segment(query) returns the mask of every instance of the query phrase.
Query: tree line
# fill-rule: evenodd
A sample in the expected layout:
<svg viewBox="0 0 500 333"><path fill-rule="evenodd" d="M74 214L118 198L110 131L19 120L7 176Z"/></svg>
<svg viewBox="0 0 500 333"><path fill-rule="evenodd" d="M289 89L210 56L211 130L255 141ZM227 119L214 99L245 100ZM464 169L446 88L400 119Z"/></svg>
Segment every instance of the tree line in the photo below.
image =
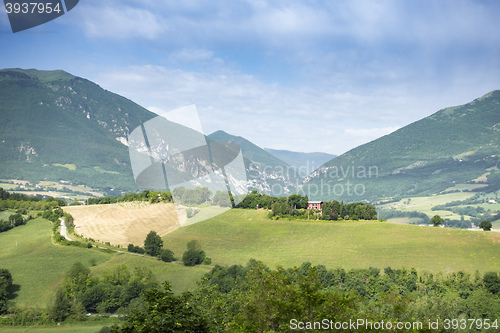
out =
<svg viewBox="0 0 500 333"><path fill-rule="evenodd" d="M128 193L121 196L115 197L111 197L107 196L102 198L89 198L85 200L86 205L108 204L121 202L144 201L149 201L150 203L167 202L172 202L172 194L168 191L155 191L145 190L139 193Z"/></svg>
<svg viewBox="0 0 500 333"><path fill-rule="evenodd" d="M471 274L462 271L446 274L419 273L414 269L394 269L387 267L382 272L379 268L353 269L328 269L323 265L314 266L306 262L299 267L287 269L280 267L272 269L258 261L252 260L245 266L237 265L222 267L217 265L205 275L196 291L177 296L172 293L170 285L166 281L162 288L156 287L145 292L143 308L131 314L122 326L114 326L111 331L116 333L141 332L290 332L297 321L313 323L326 317L337 323L360 319L372 322L389 322L394 325L398 322L422 322L422 328L407 331L434 332L449 332L441 325L439 330L428 329L427 322L447 318L474 318L484 323L487 318L492 331L498 330L500 323L500 278L497 272L488 272L482 275L478 272ZM345 332L373 332L373 328L363 326L353 329L349 327ZM324 331L323 327L313 327L311 331Z"/></svg>
<svg viewBox="0 0 500 333"><path fill-rule="evenodd" d="M60 322L67 320L84 320L86 313L118 313L129 315L122 325L106 329L116 333L135 332L289 332L295 320L312 323L324 317L339 322L361 319L373 322L427 322L447 318L472 318L483 321L488 319L493 331L498 331L500 314L500 277L498 272L470 273L459 271L446 274L440 273L418 272L414 269L386 267L382 270L374 267L345 270L341 268L329 269L322 265L313 266L309 261L295 268L270 268L260 261L250 260L247 265L214 266L211 271L205 274L194 291L175 295L167 281L160 287L150 270L143 268L131 269L124 264L104 271L99 277L93 275L89 268L77 262L70 268L56 292L56 297L46 311L38 310L28 319L21 309L2 307L10 316L2 321L15 325ZM0 268L0 288L12 283L12 277L8 271ZM360 327L346 332L370 332L374 330ZM425 330L425 325L421 332L447 332L453 329Z"/></svg>
<svg viewBox="0 0 500 333"><path fill-rule="evenodd" d="M37 216L44 216L44 218L50 217L54 208L59 209L62 215L62 211L59 207L63 206L67 203L61 199L56 199L52 197L28 196L23 194L13 193L6 191L2 188L0 188L0 211L15 210L6 220L0 218L0 232L4 232L10 230L15 227L23 225L33 218L35 211Z"/></svg>

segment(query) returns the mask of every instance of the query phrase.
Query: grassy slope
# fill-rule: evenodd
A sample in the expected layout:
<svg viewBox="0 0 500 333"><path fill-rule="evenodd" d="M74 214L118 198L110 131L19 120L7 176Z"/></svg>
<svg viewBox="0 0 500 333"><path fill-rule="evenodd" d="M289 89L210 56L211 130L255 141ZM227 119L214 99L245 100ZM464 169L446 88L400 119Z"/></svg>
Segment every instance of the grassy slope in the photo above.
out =
<svg viewBox="0 0 500 333"><path fill-rule="evenodd" d="M187 268L178 264L167 264L153 258L147 258L124 254L107 254L95 249L90 250L81 248L53 245L50 240L51 234L51 225L49 221L36 219L23 226L17 227L7 232L0 233L0 242L2 250L0 252L0 268L6 268L13 274L14 284L21 286L14 301L21 306L45 307L50 300L54 292L64 275L75 262L79 261L88 267L94 258L97 265L91 269L98 275L104 270L119 264L126 264L130 267L146 267L152 270L159 282L169 280L175 292L181 292L195 287L195 282L206 272L210 269L207 265L193 268Z"/></svg>
<svg viewBox="0 0 500 333"><path fill-rule="evenodd" d="M306 261L316 264L323 264L329 268L342 267L346 269L360 267L414 267L418 270L425 270L434 272L464 270L472 272L476 269L480 271L500 270L500 234L459 230L375 222L353 222L341 223L274 221L266 220L264 211L232 210L209 220L179 229L163 237L165 246L178 254L184 251L187 242L192 239L200 240L203 248L214 264L244 264L251 258L259 259L272 267L279 264L288 267L297 266Z"/></svg>
<svg viewBox="0 0 500 333"><path fill-rule="evenodd" d="M342 267L346 269L360 267L410 267L434 272L464 270L472 272L476 269L483 272L500 270L500 234L493 232L479 232L374 222L349 222L341 223L274 221L266 220L264 211L242 210L231 210L212 219L179 229L163 237L165 248L173 249L176 257L181 258L188 241L192 239L199 240L207 254L213 259L213 264L245 264L251 258L260 259L270 266L281 265L288 267L297 266L306 261L325 265L329 268ZM209 270L210 266L187 268L178 263L167 264L152 258L144 258L126 254L108 254L95 250L52 245L50 241L51 227L49 221L37 219L25 225L0 234L2 249L0 253L0 267L5 267L13 274L14 283L21 286L15 301L19 305L46 306L65 273L73 263L80 261L87 266L93 258L98 265L91 269L97 276L104 270L120 264L126 264L130 267L142 266L151 269L159 282L168 279L176 292L192 289L201 276Z"/></svg>
<svg viewBox="0 0 500 333"><path fill-rule="evenodd" d="M13 276L14 284L21 286L15 301L18 305L24 305L45 307L55 289L62 279L65 273L75 262L80 261L87 266L92 258L99 264L109 259L112 255L95 250L90 250L71 247L56 246L51 243L51 222L37 218L24 226L17 227L9 231L0 234L0 243L2 247L0 254L0 266L9 270Z"/></svg>

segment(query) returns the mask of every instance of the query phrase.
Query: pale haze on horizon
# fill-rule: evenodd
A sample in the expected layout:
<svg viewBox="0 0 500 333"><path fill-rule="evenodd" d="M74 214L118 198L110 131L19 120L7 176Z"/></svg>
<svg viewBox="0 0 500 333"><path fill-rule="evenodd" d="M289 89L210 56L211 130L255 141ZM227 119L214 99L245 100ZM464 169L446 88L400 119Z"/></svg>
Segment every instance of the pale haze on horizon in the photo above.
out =
<svg viewBox="0 0 500 333"><path fill-rule="evenodd" d="M254 1L224 1L214 2L191 1L85 0L65 15L50 22L19 33L12 33L5 10L0 11L0 68L33 68L45 70L61 69L95 82L106 89L126 97L159 114L195 103L205 134L220 130L243 137L262 147L307 152L324 152L337 155L396 130L446 107L464 104L500 87L500 2L496 1Z"/></svg>

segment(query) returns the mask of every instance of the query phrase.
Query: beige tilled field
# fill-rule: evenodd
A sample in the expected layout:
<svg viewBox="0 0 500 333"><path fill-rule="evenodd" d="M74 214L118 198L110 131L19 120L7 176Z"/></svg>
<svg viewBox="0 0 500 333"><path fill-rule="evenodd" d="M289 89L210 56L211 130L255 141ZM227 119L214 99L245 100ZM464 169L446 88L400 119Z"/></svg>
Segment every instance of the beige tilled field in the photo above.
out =
<svg viewBox="0 0 500 333"><path fill-rule="evenodd" d="M147 235L152 229L162 236L176 229L180 226L177 214L174 204L166 203L150 204L146 202L128 202L114 204L64 207L64 211L69 213L74 217L75 233L87 238L91 238L97 241L104 242L109 242L113 245L117 245L126 246L131 243L135 245L142 246Z"/></svg>

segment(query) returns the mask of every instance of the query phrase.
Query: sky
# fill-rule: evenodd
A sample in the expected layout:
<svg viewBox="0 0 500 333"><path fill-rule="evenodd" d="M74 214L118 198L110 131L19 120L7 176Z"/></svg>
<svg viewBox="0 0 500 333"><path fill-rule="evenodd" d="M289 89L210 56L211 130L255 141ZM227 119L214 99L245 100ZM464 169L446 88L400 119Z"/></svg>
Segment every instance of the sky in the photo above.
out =
<svg viewBox="0 0 500 333"><path fill-rule="evenodd" d="M124 96L160 115L195 103L205 134L220 130L246 138L261 147L306 152L324 152L338 155L398 129L446 107L464 104L500 87L500 1L425 0L391 1L339 1L229 0L225 1L81 0L73 10L51 22L13 34L5 10L0 9L0 68L34 68L44 70L60 69L95 82L105 89Z"/></svg>

